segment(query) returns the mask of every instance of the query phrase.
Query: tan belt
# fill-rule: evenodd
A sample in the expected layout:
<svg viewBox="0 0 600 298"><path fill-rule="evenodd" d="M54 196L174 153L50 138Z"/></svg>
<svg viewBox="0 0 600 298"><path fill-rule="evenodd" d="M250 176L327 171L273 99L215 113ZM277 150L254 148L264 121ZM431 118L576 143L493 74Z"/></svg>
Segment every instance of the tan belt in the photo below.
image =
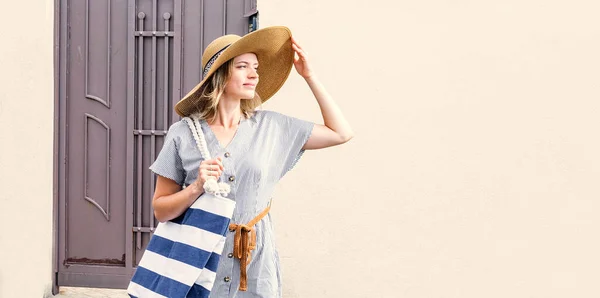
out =
<svg viewBox="0 0 600 298"><path fill-rule="evenodd" d="M229 231L235 231L233 253L236 258L240 259L240 284L239 291L247 291L247 274L246 269L247 265L251 260L251 251L256 248L256 233L253 226L260 221L263 217L267 215L270 210L271 204L270 204L256 217L245 225L241 224L235 224L231 223L229 226Z"/></svg>

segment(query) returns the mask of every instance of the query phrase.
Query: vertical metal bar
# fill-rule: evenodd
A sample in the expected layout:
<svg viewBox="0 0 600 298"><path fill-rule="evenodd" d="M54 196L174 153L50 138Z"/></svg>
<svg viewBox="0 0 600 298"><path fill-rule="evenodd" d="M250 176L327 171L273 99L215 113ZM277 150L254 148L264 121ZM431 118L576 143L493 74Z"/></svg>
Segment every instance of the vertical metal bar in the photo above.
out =
<svg viewBox="0 0 600 298"><path fill-rule="evenodd" d="M164 103L163 130L167 131L169 126L168 115L168 111L170 110L169 101L168 91L169 85L169 36L165 34L164 51L164 99L163 101ZM165 32L168 32L170 28L169 23L171 16L168 12L163 15L164 21Z"/></svg>
<svg viewBox="0 0 600 298"><path fill-rule="evenodd" d="M202 58L205 47L205 33L204 35L205 29L205 24L204 20L205 10L205 4L204 0L201 0L201 4L200 23L200 64L198 69L200 76L200 82L203 78L203 71Z"/></svg>
<svg viewBox="0 0 600 298"><path fill-rule="evenodd" d="M107 1L107 16L108 14L107 21L107 63L108 61L107 70L107 89L106 100L110 109L110 97L111 75L111 45L112 47L111 38L111 1ZM106 167L107 171L106 176L106 208L107 220L110 221L110 163L110 130L107 126L107 163Z"/></svg>
<svg viewBox="0 0 600 298"><path fill-rule="evenodd" d="M227 0L223 0L223 34L221 35L226 35L227 33Z"/></svg>
<svg viewBox="0 0 600 298"><path fill-rule="evenodd" d="M163 79L164 83L163 102L163 130L168 130L168 112L170 109L168 102L169 102L168 92L169 66L169 38L168 34L165 34L164 39L164 62ZM164 31L167 32L169 31L169 20L171 16L168 12L163 14L164 24ZM155 226L154 215L154 210L151 203L151 219L150 230L153 231ZM151 192L153 196L154 188L154 176L151 172L152 190ZM152 157L155 158L154 151L152 153ZM158 129L155 125L153 129ZM154 145L151 149L154 150ZM153 138L154 140L154 133Z"/></svg>
<svg viewBox="0 0 600 298"><path fill-rule="evenodd" d="M200 57L202 57L204 49L205 41L205 28L204 24L205 6L205 1L201 0L201 4L200 23ZM199 73L202 74L203 72L203 68L202 70L203 65L200 65ZM202 61L199 62L202 64ZM199 79L202 80L202 77Z"/></svg>
<svg viewBox="0 0 600 298"><path fill-rule="evenodd" d="M111 50L112 46L111 39L111 2L113 1L107 1L107 37L107 82L106 99L107 107L110 108L111 100L110 102L111 72ZM108 207L108 201L107 203L107 209Z"/></svg>
<svg viewBox="0 0 600 298"><path fill-rule="evenodd" d="M137 199L136 222L138 229L136 232L137 249L141 249L142 234L140 229L142 225L142 150L142 141L143 135L138 133L137 138L137 163L136 167L137 171L137 182L136 186L137 192ZM138 105L137 124L137 130L143 130L143 99L144 77L143 68L144 60L143 53L144 55L143 44L144 40L142 34L139 34L138 39L138 88L137 101ZM145 14L141 11L138 15L138 31L144 31L144 22Z"/></svg>
<svg viewBox="0 0 600 298"><path fill-rule="evenodd" d="M89 99L88 84L88 80L89 74L88 67L90 52L90 36L89 38L90 32L90 24L89 26L90 18L90 2L89 0L85 0L85 73L84 80L85 78L85 83L83 84L85 89L85 97Z"/></svg>
<svg viewBox="0 0 600 298"><path fill-rule="evenodd" d="M173 82L172 101L173 105L168 107L172 112L171 122L175 122L178 116L173 107L176 101L178 101L182 96L181 92L183 85L182 75L183 65L182 45L183 43L183 30L184 12L182 0L175 0L174 7L174 36L173 43L174 41L173 77ZM202 27L199 34L202 36Z"/></svg>
<svg viewBox="0 0 600 298"><path fill-rule="evenodd" d="M157 41L156 33L157 29L157 0L153 0L153 16L152 14L153 22L153 34L152 38L151 63L151 117L150 130L156 130L156 92L157 78L156 69L157 63L156 59ZM153 132L150 136L150 155L151 163L155 158L155 145L156 137ZM153 178L153 174L149 171L148 172L150 179L150 193L154 192L155 186L155 182ZM152 207L150 207L150 227L154 228L154 215Z"/></svg>
<svg viewBox="0 0 600 298"><path fill-rule="evenodd" d="M89 58L88 60L89 54L89 0L86 0L85 3L85 57L85 68L84 72L85 72L84 78L85 82L84 83L84 87L85 97L89 99L88 84L88 64Z"/></svg>
<svg viewBox="0 0 600 298"><path fill-rule="evenodd" d="M152 23L152 30L155 31L157 30L157 17L158 19L157 12L157 0L153 0L153 6Z"/></svg>
<svg viewBox="0 0 600 298"><path fill-rule="evenodd" d="M129 0L128 7L127 25L128 23L127 43L127 120L126 124L127 128L127 154L126 193L126 248L125 252L126 260L126 269L133 270L133 234L132 230L133 224L133 220L134 168L134 162L133 158L134 144L134 108L135 92L134 88L135 84L135 26L136 22L135 11L135 4L136 0Z"/></svg>

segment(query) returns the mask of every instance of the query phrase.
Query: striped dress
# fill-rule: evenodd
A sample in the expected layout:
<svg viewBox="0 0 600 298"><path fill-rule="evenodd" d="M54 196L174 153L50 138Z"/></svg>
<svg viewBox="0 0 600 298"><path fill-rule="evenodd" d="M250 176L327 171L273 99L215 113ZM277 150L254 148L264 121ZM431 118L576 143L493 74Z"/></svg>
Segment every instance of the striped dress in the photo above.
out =
<svg viewBox="0 0 600 298"><path fill-rule="evenodd" d="M225 146L221 145L205 120L201 120L201 127L213 158L220 156L223 160L224 170L219 181L230 184L231 191L226 198L236 203L231 218L231 223L244 224L250 221L268 206L277 183L298 161L304 152L302 148L308 139L314 127L313 123L271 111L258 110L251 118L242 119L231 142ZM255 225L256 235L256 249L252 251L251 261L247 267L248 291L239 291L240 273L239 260L233 257L233 233L225 228L222 253L218 262L211 263L206 266L216 270L209 297L281 297L281 269L275 242L271 216L267 215ZM197 177L199 164L203 160L190 130L184 120L173 124L166 135L164 145L157 158L150 168L154 173L173 180L182 185L190 185ZM198 257L190 254L182 257L187 262ZM189 292L187 297L201 297L202 293ZM186 297L184 296L166 296L170 297Z"/></svg>

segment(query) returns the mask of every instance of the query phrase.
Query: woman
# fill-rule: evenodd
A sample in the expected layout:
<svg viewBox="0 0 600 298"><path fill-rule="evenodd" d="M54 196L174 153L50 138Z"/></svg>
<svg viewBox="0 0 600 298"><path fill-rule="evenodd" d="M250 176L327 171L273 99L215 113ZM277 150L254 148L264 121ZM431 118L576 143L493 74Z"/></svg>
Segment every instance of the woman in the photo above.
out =
<svg viewBox="0 0 600 298"><path fill-rule="evenodd" d="M277 182L293 167L305 150L325 148L345 143L353 137L353 133L342 113L316 77L308 62L306 54L285 27L270 27L253 32L243 37L229 35L218 38L208 46L202 57L204 79L174 107L179 115L199 118L212 159L203 160L188 126L181 120L170 127L162 150L150 169L157 174L156 190L152 202L156 218L162 222L178 218L202 193L204 184L211 176L230 185L230 192L227 197L236 203L210 297L281 297L280 268L269 211L271 195ZM277 92L289 75L292 64L311 89L321 109L324 126L269 111L254 110Z"/></svg>

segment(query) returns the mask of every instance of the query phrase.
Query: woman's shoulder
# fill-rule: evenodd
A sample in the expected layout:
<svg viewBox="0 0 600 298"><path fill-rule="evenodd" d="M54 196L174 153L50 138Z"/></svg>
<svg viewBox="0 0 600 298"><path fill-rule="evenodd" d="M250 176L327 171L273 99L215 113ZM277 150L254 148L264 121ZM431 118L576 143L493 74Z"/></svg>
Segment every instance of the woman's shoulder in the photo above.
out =
<svg viewBox="0 0 600 298"><path fill-rule="evenodd" d="M181 138L179 137L190 135L189 128L186 122L182 119L180 120L175 122L169 126L167 134L169 138Z"/></svg>
<svg viewBox="0 0 600 298"><path fill-rule="evenodd" d="M178 132L183 132L184 129L187 129L187 125L184 119L179 119L181 120L175 122L170 125L169 130L169 131Z"/></svg>
<svg viewBox="0 0 600 298"><path fill-rule="evenodd" d="M287 116L281 113L269 110L256 110L254 116L256 118L257 122L264 121L276 121L281 120L286 118Z"/></svg>

